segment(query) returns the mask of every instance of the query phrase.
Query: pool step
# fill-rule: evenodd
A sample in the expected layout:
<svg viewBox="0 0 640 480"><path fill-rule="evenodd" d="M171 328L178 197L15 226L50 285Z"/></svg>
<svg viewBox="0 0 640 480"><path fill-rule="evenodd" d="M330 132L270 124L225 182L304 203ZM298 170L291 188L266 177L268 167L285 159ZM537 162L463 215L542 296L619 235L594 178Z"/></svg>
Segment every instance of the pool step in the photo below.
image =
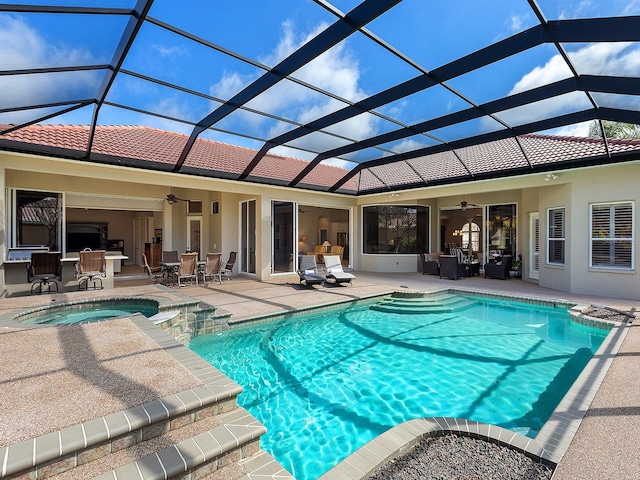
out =
<svg viewBox="0 0 640 480"><path fill-rule="evenodd" d="M455 295L445 294L443 295L420 297L403 297L393 296L385 298L379 303L371 306L370 309L390 313L405 313L409 314L432 313L449 313L459 311L471 307L478 302Z"/></svg>
<svg viewBox="0 0 640 480"><path fill-rule="evenodd" d="M97 418L12 445L0 448L0 478L44 478L56 475L61 480L87 477L77 475L82 468L92 468L91 478L113 468L118 457L124 457L127 464L141 456L139 452L157 457L167 448L161 457L182 458L173 445L181 435L193 433L183 441L199 452L202 448L199 443L194 444L192 439L201 436L221 450L209 449L203 461L209 467L221 465L220 458L237 461L259 451L259 437L266 429L245 410L237 406L237 396L242 389L227 378L218 383L198 387ZM100 462L103 466L103 471L96 471ZM157 478L152 476L120 478ZM191 468L194 461L186 464Z"/></svg>
<svg viewBox="0 0 640 480"><path fill-rule="evenodd" d="M260 452L259 437L266 432L266 428L242 407L218 416L215 420L219 425L193 434L185 427L179 430L188 430L182 439L178 431L163 442L161 438L154 441L155 445L148 449L134 447L130 455L126 454L119 456L125 460L119 464L108 462L108 468L98 475L91 475L96 480L133 479L152 480L170 478L203 478L215 472L221 478L236 480L246 473L238 464L241 460L247 460ZM130 462L132 456L139 457ZM61 477L58 480L68 480Z"/></svg>

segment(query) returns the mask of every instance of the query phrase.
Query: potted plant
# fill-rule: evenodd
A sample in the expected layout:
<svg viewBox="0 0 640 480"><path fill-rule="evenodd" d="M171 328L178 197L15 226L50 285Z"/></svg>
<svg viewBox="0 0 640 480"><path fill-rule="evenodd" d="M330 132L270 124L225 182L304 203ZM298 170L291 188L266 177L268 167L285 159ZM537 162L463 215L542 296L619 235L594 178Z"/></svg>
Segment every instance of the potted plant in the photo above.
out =
<svg viewBox="0 0 640 480"><path fill-rule="evenodd" d="M521 272L522 264L521 255L518 255L518 257L512 261L511 271L510 273L512 277L519 277L521 276Z"/></svg>

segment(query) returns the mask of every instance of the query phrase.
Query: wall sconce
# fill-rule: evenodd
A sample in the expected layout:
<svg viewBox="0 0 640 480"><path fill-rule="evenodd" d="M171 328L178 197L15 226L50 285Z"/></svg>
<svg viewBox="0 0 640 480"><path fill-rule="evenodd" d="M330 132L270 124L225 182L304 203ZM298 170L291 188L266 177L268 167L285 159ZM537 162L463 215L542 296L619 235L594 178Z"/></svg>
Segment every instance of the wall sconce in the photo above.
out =
<svg viewBox="0 0 640 480"><path fill-rule="evenodd" d="M550 173L545 175L545 181L549 182L551 180L555 180L559 177L556 174Z"/></svg>

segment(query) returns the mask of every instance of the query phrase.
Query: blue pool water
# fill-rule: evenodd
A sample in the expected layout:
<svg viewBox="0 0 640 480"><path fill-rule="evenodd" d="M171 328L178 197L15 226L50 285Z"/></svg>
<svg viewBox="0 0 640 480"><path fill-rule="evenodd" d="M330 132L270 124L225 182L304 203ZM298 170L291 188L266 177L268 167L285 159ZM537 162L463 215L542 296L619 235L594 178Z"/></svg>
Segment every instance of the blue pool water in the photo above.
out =
<svg viewBox="0 0 640 480"><path fill-rule="evenodd" d="M79 305L69 306L63 306L44 310L35 314L31 314L24 317L18 317L16 320L22 323L35 324L46 324L51 325L98 321L118 317L129 315L136 313L140 313L147 317L151 317L158 312L157 305L135 302L130 303L122 302L103 302L96 304Z"/></svg>
<svg viewBox="0 0 640 480"><path fill-rule="evenodd" d="M393 314L371 311L366 303L194 338L189 347L243 387L239 402L267 427L268 432L261 437L261 445L299 480L315 479L364 444L395 425L413 418L437 416L461 417L498 425L534 437L603 340L608 331L580 325L570 321L566 309L484 300L467 309L454 313L426 314Z"/></svg>

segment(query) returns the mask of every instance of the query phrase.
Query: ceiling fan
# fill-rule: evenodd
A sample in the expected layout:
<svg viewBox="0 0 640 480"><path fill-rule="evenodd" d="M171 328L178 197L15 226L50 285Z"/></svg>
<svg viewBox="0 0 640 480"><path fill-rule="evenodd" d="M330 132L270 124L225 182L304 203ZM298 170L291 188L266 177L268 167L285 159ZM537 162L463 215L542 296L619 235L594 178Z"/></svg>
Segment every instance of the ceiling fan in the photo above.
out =
<svg viewBox="0 0 640 480"><path fill-rule="evenodd" d="M179 201L183 201L188 202L188 200L179 198L177 197L173 194L169 194L166 196L166 200L167 200L169 204L174 204L178 202Z"/></svg>
<svg viewBox="0 0 640 480"><path fill-rule="evenodd" d="M460 204L462 211L467 211L465 210L469 207L479 208L480 206L481 205L474 204L467 202L464 196Z"/></svg>

